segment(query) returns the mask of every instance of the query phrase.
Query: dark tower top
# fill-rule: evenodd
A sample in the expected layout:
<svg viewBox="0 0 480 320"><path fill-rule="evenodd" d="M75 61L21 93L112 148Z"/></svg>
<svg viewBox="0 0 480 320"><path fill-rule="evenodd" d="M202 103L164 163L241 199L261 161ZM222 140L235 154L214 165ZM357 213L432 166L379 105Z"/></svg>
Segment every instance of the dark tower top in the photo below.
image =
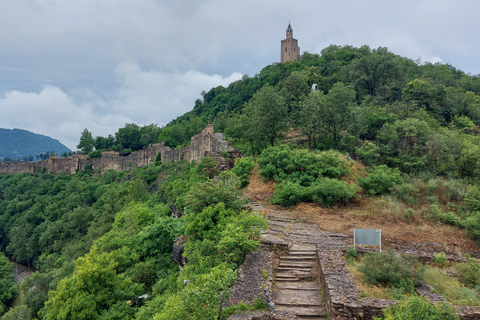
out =
<svg viewBox="0 0 480 320"><path fill-rule="evenodd" d="M289 22L286 32L286 39L282 40L281 41L281 63L285 63L284 62L297 60L300 56L300 49L298 45L298 40L294 39L293 36L293 28L292 28L290 23Z"/></svg>
<svg viewBox="0 0 480 320"><path fill-rule="evenodd" d="M292 29L290 22L289 24L286 31L286 38L288 39L293 38L293 27Z"/></svg>

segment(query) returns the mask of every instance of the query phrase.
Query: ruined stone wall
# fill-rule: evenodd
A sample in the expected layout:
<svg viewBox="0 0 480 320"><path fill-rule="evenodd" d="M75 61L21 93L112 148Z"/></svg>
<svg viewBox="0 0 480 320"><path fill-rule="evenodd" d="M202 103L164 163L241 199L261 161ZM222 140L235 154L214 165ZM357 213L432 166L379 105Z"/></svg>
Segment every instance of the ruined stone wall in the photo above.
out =
<svg viewBox="0 0 480 320"><path fill-rule="evenodd" d="M101 158L96 158L88 159L88 156L79 154L66 158L51 157L47 160L35 162L22 162L18 161L6 162L0 162L0 173L16 173L29 172L33 173L36 170L59 173L63 172L73 174L91 164L93 171L99 170L102 172L109 170L120 171L127 170L148 165L153 165L157 152L161 152L161 158L162 162L169 160L176 162L184 159L190 162L194 160L198 162L205 156L211 156L217 159L223 170L228 168L228 163L219 153L223 151L232 152L233 150L223 138L222 133L213 133L214 129L213 125L208 125L198 134L193 136L189 146L175 150L170 149L164 142L152 144L147 148L134 153L120 153L112 151L107 151L102 153Z"/></svg>

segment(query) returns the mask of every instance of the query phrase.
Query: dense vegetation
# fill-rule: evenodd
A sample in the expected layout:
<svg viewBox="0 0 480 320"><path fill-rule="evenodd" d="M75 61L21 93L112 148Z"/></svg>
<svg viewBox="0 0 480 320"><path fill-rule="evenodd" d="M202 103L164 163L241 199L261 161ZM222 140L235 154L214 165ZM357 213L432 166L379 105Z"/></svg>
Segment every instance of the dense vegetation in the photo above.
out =
<svg viewBox="0 0 480 320"><path fill-rule="evenodd" d="M215 166L208 157L198 164L182 162L163 164L157 167L148 166L129 172L108 172L101 176L87 170L76 175L24 174L0 176L1 193L0 212L0 247L13 259L26 265L34 265L40 270L22 284L23 299L22 304L9 311L3 318L10 319L23 315L23 319L41 318L46 319L172 319L171 314L182 314L182 319L212 319L220 314L224 318L231 309L221 310L221 303L228 298L230 286L236 278L236 270L247 253L258 247L261 228L266 228L266 220L261 216L242 210L243 201L238 199L236 175L226 172L214 179ZM188 262L181 273L171 257L173 242L179 235L189 235L186 251ZM9 305L19 289L12 285L12 294L3 293L1 302ZM172 210L187 212L182 218L171 218ZM148 293L149 300L145 305L138 297ZM8 262L1 270L12 270ZM188 286L183 285L183 280L189 280Z"/></svg>
<svg viewBox="0 0 480 320"><path fill-rule="evenodd" d="M320 55L305 53L299 61L269 65L253 77L246 76L226 87L218 87L202 94L192 110L163 127L127 124L114 135L94 138L88 128L82 132L77 148L95 158L103 150L134 152L161 140L173 148L186 146L192 136L210 123L246 154L231 172L218 174L214 159L205 158L199 163L160 163L126 172L95 173L89 167L75 175L30 174L0 175L0 249L14 260L39 269L20 286L24 299L4 315L2 319L190 319L224 319L233 309L221 309L236 275L236 270L247 254L259 245L260 230L267 226L264 217L242 210L239 187L248 186L250 173L256 165L262 178L275 181L274 203L290 207L301 202L313 202L322 207L344 206L366 197L381 196L383 208L375 207L375 215L381 215L383 209L402 222L430 221L462 228L476 239L480 239L479 133L480 117L480 77L468 75L448 65L415 62L382 49L329 46ZM405 260L384 261L372 255L371 263L400 266L385 285L407 290L414 284L403 277L408 270L400 267ZM180 236L188 240L185 248L187 263L181 270L171 257L173 242ZM11 293L0 297L0 308L10 306L18 291L8 278L2 283L2 260L0 256L0 286L7 283ZM412 299L396 307L415 310L424 301ZM479 264L474 260L466 266L465 278L474 273ZM478 278L470 277L471 287L478 286ZM320 91L311 91L312 84L317 84ZM441 314L442 310L431 309L432 314ZM240 308L263 307L259 304ZM377 283L384 281L372 275ZM138 299L146 293L148 299Z"/></svg>
<svg viewBox="0 0 480 320"><path fill-rule="evenodd" d="M33 133L25 130L17 129L10 130L10 129L0 129L0 161L17 160L29 161L40 160L45 157L42 155L53 153L61 155L69 152L69 149L58 141L46 136Z"/></svg>

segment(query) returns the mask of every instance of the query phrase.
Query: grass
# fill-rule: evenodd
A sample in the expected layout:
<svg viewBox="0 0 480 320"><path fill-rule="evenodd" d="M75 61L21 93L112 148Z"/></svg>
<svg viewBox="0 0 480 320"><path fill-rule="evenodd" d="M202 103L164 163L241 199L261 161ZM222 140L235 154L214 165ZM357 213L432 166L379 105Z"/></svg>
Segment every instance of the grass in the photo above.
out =
<svg viewBox="0 0 480 320"><path fill-rule="evenodd" d="M357 260L350 259L347 266L353 274L361 292L360 296L357 298L363 298L361 297L384 299L395 300L392 294L386 290L386 288L379 286L371 285L365 281L365 275L358 270L358 267L361 263Z"/></svg>
<svg viewBox="0 0 480 320"><path fill-rule="evenodd" d="M480 300L478 291L465 287L456 279L447 275L446 273L437 267L429 267L426 271L423 279L434 288L436 292L440 294L453 304L463 306L480 306ZM358 298L364 298L362 297L396 300L392 291L384 287L371 285L365 281L365 275L357 270L360 263L359 261L350 259L349 262L348 267L354 276L361 291L361 293Z"/></svg>
<svg viewBox="0 0 480 320"><path fill-rule="evenodd" d="M443 296L454 305L475 306L480 306L480 301L478 293L476 290L470 289L463 286L458 280L454 278L449 276L440 269L436 267L429 267L425 273L424 280L432 286L437 292Z"/></svg>

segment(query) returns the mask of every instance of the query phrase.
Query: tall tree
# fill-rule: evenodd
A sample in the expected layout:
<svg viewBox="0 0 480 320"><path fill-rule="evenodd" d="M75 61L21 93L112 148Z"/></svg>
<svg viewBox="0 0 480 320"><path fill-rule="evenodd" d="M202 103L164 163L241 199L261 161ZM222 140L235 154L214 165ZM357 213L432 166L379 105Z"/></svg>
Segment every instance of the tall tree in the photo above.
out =
<svg viewBox="0 0 480 320"><path fill-rule="evenodd" d="M326 98L322 91L318 91L316 92L312 91L306 99L302 103L301 107L299 111L298 122L298 127L301 129L302 133L306 135L309 141L309 147L312 147L312 141L313 143L313 147L316 148L317 147L316 142L317 135L321 133L323 128L322 127L323 123L322 114L322 108L324 108L326 102Z"/></svg>
<svg viewBox="0 0 480 320"><path fill-rule="evenodd" d="M354 89L350 86L346 86L342 83L338 81L332 88L325 97L325 103L320 105L320 114L325 130L332 135L335 143L338 147L339 134L349 126L352 119L352 114L356 93Z"/></svg>
<svg viewBox="0 0 480 320"><path fill-rule="evenodd" d="M82 132L81 134L80 141L76 148L80 149L83 153L90 153L93 149L95 141L92 136L91 132L87 129L85 128Z"/></svg>
<svg viewBox="0 0 480 320"><path fill-rule="evenodd" d="M268 86L264 86L254 94L251 100L247 104L244 110L248 120L250 130L256 131L256 140L259 142L268 142L272 147L277 139L281 138L286 127L287 108L281 95L275 91L274 87Z"/></svg>

